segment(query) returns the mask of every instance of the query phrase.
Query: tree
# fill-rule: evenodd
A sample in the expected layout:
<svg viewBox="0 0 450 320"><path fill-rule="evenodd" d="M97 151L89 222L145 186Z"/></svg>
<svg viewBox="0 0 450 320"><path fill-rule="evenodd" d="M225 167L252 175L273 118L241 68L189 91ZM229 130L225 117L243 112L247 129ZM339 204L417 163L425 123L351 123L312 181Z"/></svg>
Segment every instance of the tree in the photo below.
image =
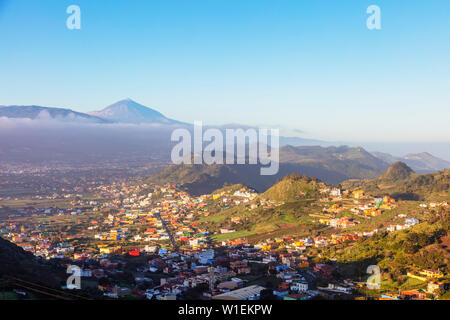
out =
<svg viewBox="0 0 450 320"><path fill-rule="evenodd" d="M273 294L273 290L269 289L265 289L260 292L260 300L276 300L276 296Z"/></svg>

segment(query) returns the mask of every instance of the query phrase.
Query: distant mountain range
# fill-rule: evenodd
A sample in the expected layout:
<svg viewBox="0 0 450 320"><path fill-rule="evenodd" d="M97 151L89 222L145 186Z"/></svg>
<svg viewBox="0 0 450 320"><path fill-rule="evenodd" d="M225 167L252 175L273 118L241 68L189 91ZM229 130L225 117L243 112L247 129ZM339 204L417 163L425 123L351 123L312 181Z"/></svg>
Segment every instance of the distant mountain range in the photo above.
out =
<svg viewBox="0 0 450 320"><path fill-rule="evenodd" d="M170 135L174 127L179 126L192 130L191 124L168 118L161 113L129 99L123 99L101 110L84 113L74 111L70 109L45 107L33 105L29 106L0 106L0 118L43 120L54 120L76 124L102 124L102 126L94 126L79 128L71 126L70 130L41 126L33 128L18 126L16 130L2 131L0 126L0 155L6 160L34 159L41 160L87 159L95 157L96 162L103 156L110 158L120 156L124 161L130 155L137 157L157 156L160 161L168 161L171 148ZM389 165L401 160L418 173L434 172L450 167L450 162L438 158L426 152L397 157L381 152L370 153L361 147L330 146L331 142L295 137L280 137L280 174L299 173L310 175L331 183L336 183L352 178L372 178L384 171ZM241 177L256 174L257 167L251 169L244 165L245 170L241 167L231 167L225 166L208 168L206 172L217 170L221 172L228 171L231 176L211 182L211 187L224 182L242 183ZM251 180L257 189L263 190L269 187L274 181L268 178L256 181ZM230 124L215 127L223 132L227 129L248 129L253 127L240 124ZM130 124L150 124L145 132L137 126L121 127L112 125L121 123ZM199 171L206 173L196 167L194 176ZM201 180L208 180L208 175L204 175ZM212 178L219 178L215 172ZM243 171L252 172L245 175Z"/></svg>
<svg viewBox="0 0 450 320"><path fill-rule="evenodd" d="M169 183L178 184L187 191L194 195L209 193L216 189L220 188L225 184L244 184L260 192L264 192L278 181L288 175L295 174L317 178L326 183L337 184L350 181L357 181L356 186L362 181L369 181L373 184L382 182L386 185L393 184L397 185L397 181L404 181L411 176L420 176L415 171L401 161L391 165L360 147L350 147L346 146L334 147L306 146L295 147L291 146L280 147L280 155L279 172L272 176L260 176L259 165L238 164L206 165L173 165L156 175L148 179L148 182L164 184ZM446 184L443 189L450 187ZM433 177L431 175L419 177ZM426 157L420 161L426 161ZM418 167L423 168L423 164ZM418 161L416 156L416 165Z"/></svg>
<svg viewBox="0 0 450 320"><path fill-rule="evenodd" d="M390 164L397 162L404 162L409 166L415 171L421 173L432 172L442 170L450 167L450 162L436 157L426 152L415 154L409 154L403 157L395 157L387 153L377 152L371 152L374 156Z"/></svg>
<svg viewBox="0 0 450 320"><path fill-rule="evenodd" d="M36 120L36 119L49 120L54 119L62 121L82 122L101 123L111 123L107 119L78 112L69 109L45 107L32 105L32 106L15 106L0 106L0 117L13 118L17 119L22 118Z"/></svg>
<svg viewBox="0 0 450 320"><path fill-rule="evenodd" d="M77 112L70 109L35 106L0 106L0 117L15 118L42 119L53 119L63 121L102 123L125 123L142 124L140 123L169 125L184 124L185 123L170 119L159 112L155 110L142 105L130 99L126 99L117 102L107 107L100 111L94 111L86 113Z"/></svg>
<svg viewBox="0 0 450 320"><path fill-rule="evenodd" d="M315 177L325 182L335 184L350 179L358 178L367 179L376 177L387 169L389 165L380 159L376 158L362 148L353 148L345 146L325 148L316 146L309 146L298 147L286 146L280 148L280 157L279 172L272 176L261 176L258 165L241 164L203 165L173 165L150 179L149 182L160 183L169 183L180 184L189 192L196 195L210 192L221 187L225 184L245 184L262 193L284 176L294 173Z"/></svg>

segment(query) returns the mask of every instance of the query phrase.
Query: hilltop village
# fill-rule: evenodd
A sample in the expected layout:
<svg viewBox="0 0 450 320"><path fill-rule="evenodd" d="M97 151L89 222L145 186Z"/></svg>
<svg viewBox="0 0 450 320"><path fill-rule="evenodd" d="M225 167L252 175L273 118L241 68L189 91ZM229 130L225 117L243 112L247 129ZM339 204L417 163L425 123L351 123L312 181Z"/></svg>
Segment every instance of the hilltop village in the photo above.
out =
<svg viewBox="0 0 450 320"><path fill-rule="evenodd" d="M303 199L300 217L285 201L271 199L243 185L226 186L209 194L193 197L175 185L153 185L142 183L115 182L111 184L87 187L83 194L65 193L21 199L0 199L0 236L12 242L43 260L58 261L62 266L76 265L81 267L81 290L88 289L98 297L109 299L152 299L165 300L186 299L245 300L268 299L298 300L319 299L436 299L446 294L449 277L445 268L423 268L413 265L401 270L402 284L392 281L384 287L384 280L372 287L368 281L371 274L366 272L367 265L359 265L359 274L348 273L345 265L332 255L372 238L383 237L419 227L426 217L438 210L448 213L450 207L447 202L397 200L387 195L380 197L371 196L360 189L347 190L337 187L320 184L315 199ZM265 212L271 212L270 218L263 219ZM265 229L269 223L276 228ZM61 289L69 290L62 282Z"/></svg>

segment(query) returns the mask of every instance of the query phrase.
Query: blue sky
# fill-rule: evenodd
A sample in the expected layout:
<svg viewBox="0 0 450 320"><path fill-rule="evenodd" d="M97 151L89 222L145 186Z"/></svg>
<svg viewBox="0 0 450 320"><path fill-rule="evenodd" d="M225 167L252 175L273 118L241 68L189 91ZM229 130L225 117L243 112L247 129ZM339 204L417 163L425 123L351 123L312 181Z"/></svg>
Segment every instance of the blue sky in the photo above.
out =
<svg viewBox="0 0 450 320"><path fill-rule="evenodd" d="M40 105L71 108L80 112L100 109L118 100L129 97L176 119L189 122L200 120L207 124L239 123L282 128L283 133L327 140L389 142L401 141L420 142L450 142L450 18L450 1L380 0L362 1L308 0L122 0L112 1L58 0L0 0L0 105ZM81 7L81 30L67 30L66 25L66 8L73 3ZM366 27L367 7L373 3L381 8L382 30L371 30Z"/></svg>

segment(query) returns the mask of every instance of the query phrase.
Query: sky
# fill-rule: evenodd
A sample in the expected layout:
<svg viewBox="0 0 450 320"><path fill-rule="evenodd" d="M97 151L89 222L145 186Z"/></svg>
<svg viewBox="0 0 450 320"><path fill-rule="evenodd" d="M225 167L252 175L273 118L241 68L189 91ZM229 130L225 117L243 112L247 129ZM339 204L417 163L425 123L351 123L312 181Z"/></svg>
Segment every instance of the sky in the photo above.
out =
<svg viewBox="0 0 450 320"><path fill-rule="evenodd" d="M450 0L370 0L139 0L94 1L90 0L53 1L0 0L0 105L37 105L68 108L83 112L101 109L121 99L129 98L159 111L171 118L187 122L199 120L206 124L238 123L280 128L284 134L334 141L450 143L450 26ZM67 7L74 4L81 8L81 30L70 30L66 27ZM365 24L369 16L366 11L371 4L381 8L381 30L369 30Z"/></svg>

